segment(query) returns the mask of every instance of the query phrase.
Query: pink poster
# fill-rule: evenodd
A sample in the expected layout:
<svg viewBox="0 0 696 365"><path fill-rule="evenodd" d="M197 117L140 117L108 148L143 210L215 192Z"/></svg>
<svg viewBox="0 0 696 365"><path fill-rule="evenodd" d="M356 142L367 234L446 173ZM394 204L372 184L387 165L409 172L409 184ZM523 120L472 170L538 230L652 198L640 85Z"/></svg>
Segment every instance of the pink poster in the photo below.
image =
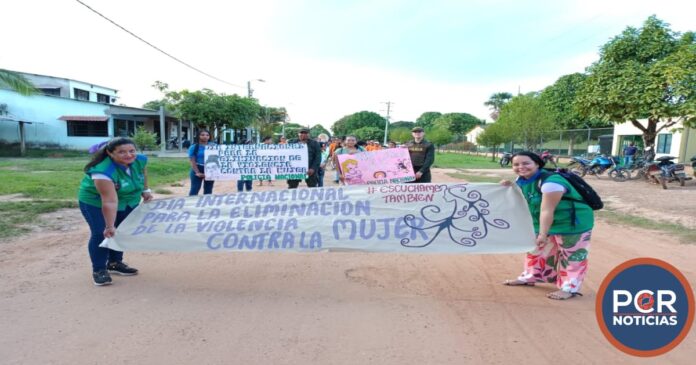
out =
<svg viewBox="0 0 696 365"><path fill-rule="evenodd" d="M346 185L375 184L393 184L409 182L415 180L415 175L407 148L392 148L354 154L344 154L338 155L339 168L343 172Z"/></svg>

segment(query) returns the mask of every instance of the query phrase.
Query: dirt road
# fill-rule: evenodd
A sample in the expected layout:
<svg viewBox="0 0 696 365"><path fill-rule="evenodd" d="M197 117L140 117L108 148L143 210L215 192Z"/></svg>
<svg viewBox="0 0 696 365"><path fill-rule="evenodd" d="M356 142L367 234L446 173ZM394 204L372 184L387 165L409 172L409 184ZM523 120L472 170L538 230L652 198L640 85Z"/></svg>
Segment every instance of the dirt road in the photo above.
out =
<svg viewBox="0 0 696 365"><path fill-rule="evenodd" d="M111 287L93 287L86 247L87 227L77 210L52 213L52 225L24 238L0 244L0 364L459 364L558 363L646 363L615 350L601 335L594 314L595 293L602 279L615 265L635 257L652 257L665 260L681 270L692 285L696 285L696 244L683 244L654 232L598 222L592 241L589 273L581 297L563 302L548 300L544 294L554 289L550 286L506 287L499 284L505 279L515 277L521 270L523 255L415 255L343 253L294 254L282 253L188 254L126 253L126 261L142 271L137 277L115 277ZM696 335L692 332L679 347L655 360L661 363L691 364L696 357ZM438 171L434 180L455 181Z"/></svg>

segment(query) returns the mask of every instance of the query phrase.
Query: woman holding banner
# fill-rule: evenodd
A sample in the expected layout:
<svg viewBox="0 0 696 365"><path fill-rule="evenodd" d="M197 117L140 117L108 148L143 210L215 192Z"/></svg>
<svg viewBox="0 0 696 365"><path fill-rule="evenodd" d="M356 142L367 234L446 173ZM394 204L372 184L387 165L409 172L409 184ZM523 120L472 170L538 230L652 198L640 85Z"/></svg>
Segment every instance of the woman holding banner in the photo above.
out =
<svg viewBox="0 0 696 365"><path fill-rule="evenodd" d="M88 245L88 249L92 264L92 276L94 284L98 286L109 285L112 281L109 273L128 276L137 274L138 270L129 266L123 262L123 253L106 248L98 247L104 239L114 237L116 227L139 205L141 197L146 203L153 198L148 185L146 165L148 157L136 153L136 148L134 142L127 138L115 138L96 152L92 159L84 168L86 174L81 183L78 196L80 210L90 228L91 233Z"/></svg>
<svg viewBox="0 0 696 365"><path fill-rule="evenodd" d="M536 153L524 151L512 155L512 169L518 177L515 182L520 188L528 204L536 235L536 248L527 254L523 273L515 279L505 281L503 285L514 286L533 286L537 283L555 283L559 290L547 294L548 299L563 300L580 295L579 291L586 275L591 234L594 223L593 211L574 187L561 175L543 170L544 162ZM505 186L512 186L512 181L504 180L500 183Z"/></svg>
<svg viewBox="0 0 696 365"><path fill-rule="evenodd" d="M340 181L345 184L345 175L346 171L340 166L337 156L343 154L354 154L366 151L363 147L357 145L357 137L350 135L345 137L344 143L344 147L339 148L335 150L334 157L334 163L337 169Z"/></svg>
<svg viewBox="0 0 696 365"><path fill-rule="evenodd" d="M203 194L212 194L214 180L205 180L205 148L212 145L215 143L209 142L210 134L208 130L202 129L198 133L196 139L196 143L190 146L188 151L188 155L191 166L190 175L191 186L190 187L189 196L193 196L198 195L202 184L203 186Z"/></svg>

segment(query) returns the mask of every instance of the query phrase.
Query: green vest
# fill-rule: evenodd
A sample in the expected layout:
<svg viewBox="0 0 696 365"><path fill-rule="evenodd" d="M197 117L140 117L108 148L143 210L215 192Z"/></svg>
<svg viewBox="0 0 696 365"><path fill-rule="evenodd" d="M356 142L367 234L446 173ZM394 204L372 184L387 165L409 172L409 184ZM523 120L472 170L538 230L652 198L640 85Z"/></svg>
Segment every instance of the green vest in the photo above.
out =
<svg viewBox="0 0 696 365"><path fill-rule="evenodd" d="M91 175L95 173L102 174L110 177L115 185L118 199L118 211L125 210L127 206L132 207L136 207L140 202L142 192L144 188L144 175L143 171L147 163L147 157L144 155L137 155L136 160L129 166L130 170L130 175L126 173L125 169L121 166L114 163L108 155L103 161L88 170L81 183L78 195L78 200L83 203L98 207L102 207L102 203L101 196L97 190Z"/></svg>
<svg viewBox="0 0 696 365"><path fill-rule="evenodd" d="M592 229L594 222L594 217L593 210L586 204L582 202L582 197L570 183L560 175L554 174L546 178L545 182L553 182L564 186L567 191L557 206L554 212L554 219L548 234L558 234L558 235L583 233ZM520 186L529 208L533 221L535 232L539 233L539 224L542 196L539 185L539 179L536 179Z"/></svg>

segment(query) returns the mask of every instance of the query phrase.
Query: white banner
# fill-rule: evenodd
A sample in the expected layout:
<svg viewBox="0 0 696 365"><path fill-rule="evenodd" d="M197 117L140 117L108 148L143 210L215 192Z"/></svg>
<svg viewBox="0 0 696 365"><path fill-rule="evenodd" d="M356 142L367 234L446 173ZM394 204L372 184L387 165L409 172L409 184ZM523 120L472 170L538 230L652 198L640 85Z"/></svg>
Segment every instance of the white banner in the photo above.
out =
<svg viewBox="0 0 696 365"><path fill-rule="evenodd" d="M120 225L114 238L105 240L102 246L121 251L323 251L482 253L515 253L530 251L535 244L531 218L525 200L517 187L504 187L497 184L402 184L398 185L370 185L334 188L315 188L199 196L158 200L138 206Z"/></svg>
<svg viewBox="0 0 696 365"><path fill-rule="evenodd" d="M207 147L204 152L205 162L205 180L272 180L305 179L308 167L308 154L306 144L250 144L218 145Z"/></svg>

